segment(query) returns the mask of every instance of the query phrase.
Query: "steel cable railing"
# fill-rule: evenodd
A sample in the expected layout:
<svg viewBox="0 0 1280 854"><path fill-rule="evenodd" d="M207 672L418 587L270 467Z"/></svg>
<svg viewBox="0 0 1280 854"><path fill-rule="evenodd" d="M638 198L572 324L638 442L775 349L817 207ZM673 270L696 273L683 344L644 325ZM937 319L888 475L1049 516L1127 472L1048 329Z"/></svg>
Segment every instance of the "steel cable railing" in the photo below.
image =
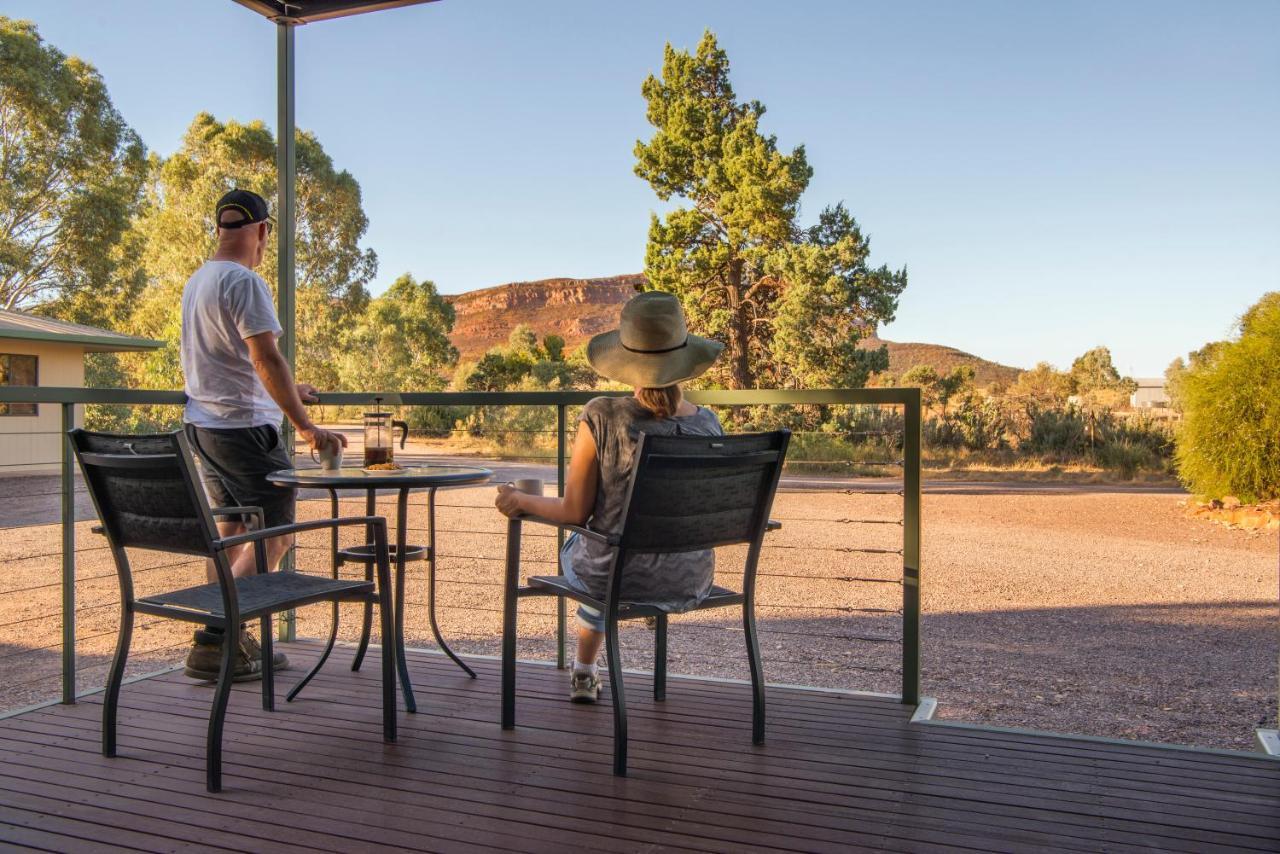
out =
<svg viewBox="0 0 1280 854"><path fill-rule="evenodd" d="M458 522L438 520L441 569L437 570L437 581L446 592L450 584L490 591L496 596L501 588L502 554L473 554L448 546L454 536L499 538L504 532L499 528L487 529L475 523L476 515L495 512L491 504L436 499L436 507L444 513L456 511L454 515L464 517ZM864 608L841 604L823 605L784 601L762 602L760 607L761 637L775 636L881 644L898 643L898 636L824 630L811 627L804 630L773 628L774 617L790 612L826 619L842 615L902 615L901 608ZM449 614L469 613L489 618L493 628L486 632L453 629L446 634L476 642L475 651L496 652L498 633L496 617L502 610L494 604L475 604L470 594L460 599L449 597L446 609ZM846 585L864 584L901 586L902 578L877 578L863 574L772 571L764 563L756 575L760 579L784 579ZM900 557L903 549L812 544L801 546L766 542L765 551L787 556L799 552L823 553L834 556L853 555ZM801 525L841 525L902 526L903 519L842 516L837 518L774 514L782 523ZM741 628L689 622L676 616L672 618L673 633L704 632L740 635ZM415 524L413 514L422 512L427 502L410 499L411 516L405 529L411 534L426 534L426 528ZM521 614L536 623L557 616L549 608L527 607ZM465 576L449 569L453 562L478 562L489 566L471 567ZM423 571L410 564L408 582L411 590L421 582ZM726 560L718 574L741 578L742 571ZM850 670L884 672L894 670L889 667L869 667L850 662ZM553 566L551 558L527 556L525 564ZM410 609L426 609L429 603L417 597L406 602ZM528 539L545 541L557 538L553 533L536 533ZM361 498L344 499L353 508L364 506ZM771 656L770 661L775 664L802 661ZM303 550L327 551L327 546L303 546ZM847 590L838 597L852 597ZM779 500L785 502L788 491Z"/></svg>
<svg viewBox="0 0 1280 854"><path fill-rule="evenodd" d="M826 406L900 407L904 414L893 430L793 431L793 456L787 467L801 481L781 490L774 514L784 526L782 535L771 535L757 576L760 632L769 667L899 676L903 700L912 703L918 697L919 441L919 402L914 389L810 392L690 393L697 402L719 407L789 405L807 396ZM61 522L42 536L61 534L63 549L44 548L7 556L8 565L20 569L0 591L0 601L22 601L22 609L0 608L16 618L0 623L0 678L12 689L49 685L49 675L25 679L33 669L58 674L63 701L74 701L77 686L104 668L116 631L117 592L107 547L84 539L88 522L74 523L76 498L83 504L84 490L72 470L64 469L59 490L37 489L8 499L61 498ZM438 601L445 637L458 639L462 652L496 652L499 636L502 529L488 530L481 514L496 514L489 501L471 502L467 493L443 494L437 502ZM447 434L489 442L506 436L527 444L486 458L555 461L560 474L572 437L568 414L595 393L517 393L495 395L465 394L380 395L386 404L409 406L479 406L495 400L507 407L548 407L561 429L453 428ZM720 675L737 671L739 654L725 654L742 628L709 620L705 613L672 616L669 653L673 662L687 662L699 672ZM181 395L167 392L0 388L0 402L23 395L61 406L64 426L75 423L74 406L86 403L177 404ZM522 609L522 648L554 646L559 659L566 647L565 612L552 602ZM138 623L140 635L161 634L134 649L136 658L176 656L189 644L189 626L158 620ZM197 583L203 578L202 561L141 562L134 572L145 584ZM426 564L409 563L407 573L410 644L424 640ZM555 572L557 534L530 531L523 563L535 572ZM883 488L874 482L827 485L813 482L822 471L896 469ZM328 572L327 535L300 538L298 557L308 570ZM424 500L410 500L409 539L425 535ZM309 609L303 621L316 637L327 633L328 609ZM852 443L855 459L844 459L820 451L834 442ZM344 605L343 638L354 639L359 615ZM375 395L326 395L331 403L360 406ZM732 559L724 559L718 572L729 583L743 574ZM328 502L305 500L299 515L328 513ZM885 513L879 501L901 501L902 515ZM889 650L901 645L901 663L869 650ZM379 501L378 513L393 516L392 500ZM829 443L814 446L809 458L803 458L804 440ZM363 497L343 497L342 502L363 510ZM642 639L633 645L642 659L651 654ZM77 649L85 656L85 673L76 673ZM48 570L61 563L61 579L48 581ZM449 449L427 447L424 458L443 455ZM646 631L641 623L627 628L627 638ZM892 531L901 543L877 542ZM841 504L828 516L826 498ZM0 691L0 710L10 704Z"/></svg>
<svg viewBox="0 0 1280 854"><path fill-rule="evenodd" d="M491 592L495 597L501 587L502 559L500 554L481 555L449 548L452 535L498 537L504 532L475 525L473 514L494 512L491 504L436 500L437 508L447 507L463 517L461 522L438 521L441 568L437 570L437 580L445 591L452 584ZM772 604L762 599L760 609L761 637L804 638L820 641L886 645L898 643L900 636L828 630L812 627L803 630L774 627L775 617L792 617L796 614L826 620L847 615L901 616L902 608L864 608L840 604L806 604L780 599ZM492 601L478 605L469 593L462 598L449 598L447 611L452 617L464 612L489 619L490 631L474 631L452 628L445 634L462 650L495 653L498 640L497 618L502 610ZM843 585L847 589L833 594L840 598L854 597L847 587L858 584L902 586L902 578L877 578L864 574L773 571L764 564L757 574L759 579L785 579ZM765 550L787 558L804 550L839 557L856 554L886 558L900 558L902 549L845 546L766 544ZM691 622L678 616L672 618L671 643L691 633L707 632L720 635L741 634L740 627ZM822 666L838 661L848 665L843 669L860 673L897 673L892 666L873 666L848 659L827 648L821 657ZM548 607L522 607L522 616L545 632L555 614ZM791 516L776 512L778 520L803 525L826 525L838 520L809 516ZM849 524L902 525L901 519L843 517ZM772 654L766 657L770 665L815 664L809 660ZM740 577L743 572L727 560L718 574ZM410 565L408 580L411 590L421 582L422 572ZM735 670L734 655L720 661L719 676ZM528 556L524 562L549 566L554 563L550 558ZM409 609L426 609L429 603L418 597L408 600ZM461 576L452 565L480 561ZM526 625L520 640L522 647L528 646L533 629ZM411 512L420 512L426 502L410 500ZM411 521L405 528L410 532L426 532ZM642 638L636 651L643 657L647 646ZM531 539L551 540L555 535L543 534ZM672 648L673 660L678 660L678 645ZM352 507L361 502L351 499Z"/></svg>

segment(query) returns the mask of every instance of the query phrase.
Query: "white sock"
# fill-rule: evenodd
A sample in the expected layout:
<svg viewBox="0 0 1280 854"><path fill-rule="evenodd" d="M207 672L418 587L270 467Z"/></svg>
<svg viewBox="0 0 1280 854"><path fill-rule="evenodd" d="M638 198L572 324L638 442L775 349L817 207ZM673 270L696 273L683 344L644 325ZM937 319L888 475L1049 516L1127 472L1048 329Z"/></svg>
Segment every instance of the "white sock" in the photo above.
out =
<svg viewBox="0 0 1280 854"><path fill-rule="evenodd" d="M576 676L585 673L594 676L598 675L597 665L594 662L590 663L583 663L575 659L572 670L572 674Z"/></svg>

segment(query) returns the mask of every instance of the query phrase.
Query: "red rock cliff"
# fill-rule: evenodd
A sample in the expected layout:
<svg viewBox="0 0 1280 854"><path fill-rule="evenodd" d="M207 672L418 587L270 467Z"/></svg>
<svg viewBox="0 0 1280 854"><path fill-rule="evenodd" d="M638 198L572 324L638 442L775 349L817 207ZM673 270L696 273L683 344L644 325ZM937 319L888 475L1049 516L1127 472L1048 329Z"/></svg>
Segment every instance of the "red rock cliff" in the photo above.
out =
<svg viewBox="0 0 1280 854"><path fill-rule="evenodd" d="M505 343L512 330L522 324L530 326L540 337L552 333L562 336L570 350L594 334L616 326L621 307L645 281L642 274L634 274L594 279L575 279L561 278L507 284L447 297L455 309L456 319L451 339L463 360L474 360L491 348Z"/></svg>

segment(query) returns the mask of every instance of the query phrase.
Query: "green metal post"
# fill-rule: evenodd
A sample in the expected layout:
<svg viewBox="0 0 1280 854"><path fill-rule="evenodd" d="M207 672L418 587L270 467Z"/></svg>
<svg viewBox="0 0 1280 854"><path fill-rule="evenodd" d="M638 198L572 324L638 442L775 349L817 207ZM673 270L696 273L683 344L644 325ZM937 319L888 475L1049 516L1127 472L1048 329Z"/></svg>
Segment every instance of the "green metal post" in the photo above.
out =
<svg viewBox="0 0 1280 854"><path fill-rule="evenodd" d="M917 706L920 696L921 516L921 457L922 403L919 389L908 389L910 396L904 406L903 555L902 703Z"/></svg>
<svg viewBox="0 0 1280 854"><path fill-rule="evenodd" d="M296 359L295 318L296 159L295 130L295 22L280 18L277 22L277 156L276 160L278 188L277 209L277 253L278 314L283 331L280 344L282 352L293 370Z"/></svg>
<svg viewBox="0 0 1280 854"><path fill-rule="evenodd" d="M557 493L559 497L564 497L566 470L566 404L557 404ZM566 641L567 637L566 624L566 603L564 597L557 597L557 667L562 670L566 668ZM563 574L560 564L560 551L564 542L564 533L562 529L557 531L557 562L558 574Z"/></svg>
<svg viewBox="0 0 1280 854"><path fill-rule="evenodd" d="M62 704L74 704L76 700L76 629L75 606L75 521L74 462L68 432L74 428L74 404L63 403L61 407L62 445L61 465L62 603L62 653L61 672Z"/></svg>
<svg viewBox="0 0 1280 854"><path fill-rule="evenodd" d="M277 259L278 313L283 332L280 343L283 354L292 372L296 369L295 303L296 171L295 111L295 19L278 18L277 23L277 186ZM278 622L277 634L281 641L290 642L296 639L296 613L291 610L282 614ZM283 426L283 438L285 446L292 459L295 441L292 425L286 420ZM294 556L292 550L284 558L282 570L288 572L294 569Z"/></svg>

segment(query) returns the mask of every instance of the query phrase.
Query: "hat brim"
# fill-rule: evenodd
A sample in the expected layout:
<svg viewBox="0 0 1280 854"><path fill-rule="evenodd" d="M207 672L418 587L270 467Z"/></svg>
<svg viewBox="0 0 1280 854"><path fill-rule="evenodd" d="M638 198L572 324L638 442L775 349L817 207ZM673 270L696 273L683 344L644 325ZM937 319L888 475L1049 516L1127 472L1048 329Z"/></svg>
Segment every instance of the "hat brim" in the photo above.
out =
<svg viewBox="0 0 1280 854"><path fill-rule="evenodd" d="M594 336L588 343L587 360L594 370L605 378L639 388L661 388L694 379L707 371L725 348L721 342L690 334L684 347L664 353L640 353L628 350L621 343L619 330L614 330Z"/></svg>

